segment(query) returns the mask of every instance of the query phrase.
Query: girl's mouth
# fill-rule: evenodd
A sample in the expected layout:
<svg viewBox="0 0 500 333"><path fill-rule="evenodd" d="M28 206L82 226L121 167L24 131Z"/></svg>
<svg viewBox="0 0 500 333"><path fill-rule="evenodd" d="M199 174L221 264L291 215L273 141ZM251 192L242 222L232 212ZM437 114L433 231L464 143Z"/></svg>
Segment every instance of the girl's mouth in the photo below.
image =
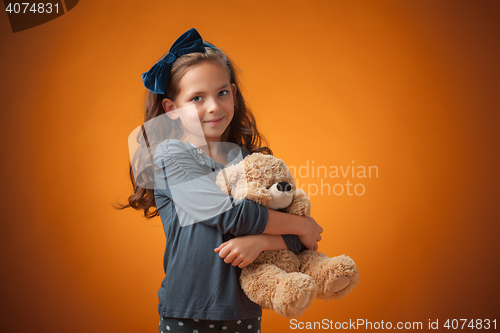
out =
<svg viewBox="0 0 500 333"><path fill-rule="evenodd" d="M215 125L219 124L225 117L226 116L221 116L223 117L219 118L209 121L205 121L206 124Z"/></svg>

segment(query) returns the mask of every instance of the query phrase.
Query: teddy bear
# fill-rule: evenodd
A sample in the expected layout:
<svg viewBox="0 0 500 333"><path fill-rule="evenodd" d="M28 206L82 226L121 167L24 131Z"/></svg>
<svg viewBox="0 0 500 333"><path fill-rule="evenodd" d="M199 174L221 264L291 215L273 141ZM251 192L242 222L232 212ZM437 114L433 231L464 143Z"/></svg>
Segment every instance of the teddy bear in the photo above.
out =
<svg viewBox="0 0 500 333"><path fill-rule="evenodd" d="M300 317L306 308L310 306L315 298L324 299L340 299L352 291L359 284L359 275L356 265L350 257L343 255L331 258L324 254L317 251L306 250L301 252L297 255L288 250L264 251L249 265L242 269L240 284L249 299L258 304L265 309L272 309L280 315L286 317ZM266 155L259 153L252 153L236 164L228 166L219 172L216 179L217 186L225 193L238 200L248 199L269 208L292 214L310 216L310 202L305 192L297 188L289 169L283 161L271 155Z"/></svg>

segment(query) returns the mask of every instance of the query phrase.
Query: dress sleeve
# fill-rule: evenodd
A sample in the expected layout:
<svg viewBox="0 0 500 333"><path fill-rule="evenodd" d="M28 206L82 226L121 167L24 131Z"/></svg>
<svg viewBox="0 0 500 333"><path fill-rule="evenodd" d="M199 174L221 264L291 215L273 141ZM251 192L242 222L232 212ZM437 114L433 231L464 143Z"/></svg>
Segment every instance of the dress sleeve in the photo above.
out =
<svg viewBox="0 0 500 333"><path fill-rule="evenodd" d="M230 233L236 236L262 233L266 228L268 213L267 208L249 200L236 200L221 191L215 183L216 172L207 172L207 168L199 163L191 150L178 140L166 140L159 145L155 152L154 158L155 170L155 194L168 197L173 201L181 226L185 226L199 222L212 227L217 227L221 233Z"/></svg>
<svg viewBox="0 0 500 333"><path fill-rule="evenodd" d="M286 235L282 235L283 238L289 250L291 251L295 254L297 254L307 249L307 247L302 244L299 237L300 236L288 234Z"/></svg>

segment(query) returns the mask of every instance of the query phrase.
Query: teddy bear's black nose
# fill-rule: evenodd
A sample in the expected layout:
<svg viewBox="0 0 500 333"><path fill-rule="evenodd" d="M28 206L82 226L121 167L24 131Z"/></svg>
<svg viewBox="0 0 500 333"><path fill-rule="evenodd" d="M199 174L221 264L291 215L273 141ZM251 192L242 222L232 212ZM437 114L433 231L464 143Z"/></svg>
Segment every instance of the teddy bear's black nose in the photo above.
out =
<svg viewBox="0 0 500 333"><path fill-rule="evenodd" d="M290 191L292 189L291 185L287 182L281 182L277 184L277 188L279 191L286 192Z"/></svg>

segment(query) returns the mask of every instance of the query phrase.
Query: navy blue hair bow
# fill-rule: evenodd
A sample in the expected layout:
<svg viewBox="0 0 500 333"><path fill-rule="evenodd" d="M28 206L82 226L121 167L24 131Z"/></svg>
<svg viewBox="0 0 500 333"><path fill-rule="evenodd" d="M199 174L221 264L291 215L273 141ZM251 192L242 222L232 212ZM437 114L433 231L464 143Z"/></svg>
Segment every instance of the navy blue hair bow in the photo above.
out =
<svg viewBox="0 0 500 333"><path fill-rule="evenodd" d="M208 43L204 43L202 38L196 29L191 28L180 36L172 45L167 55L156 63L150 70L142 74L143 82L144 86L153 93L160 94L164 94L166 89L169 74L171 66L177 58L183 55L196 52L205 52L204 44L211 47L214 47Z"/></svg>

